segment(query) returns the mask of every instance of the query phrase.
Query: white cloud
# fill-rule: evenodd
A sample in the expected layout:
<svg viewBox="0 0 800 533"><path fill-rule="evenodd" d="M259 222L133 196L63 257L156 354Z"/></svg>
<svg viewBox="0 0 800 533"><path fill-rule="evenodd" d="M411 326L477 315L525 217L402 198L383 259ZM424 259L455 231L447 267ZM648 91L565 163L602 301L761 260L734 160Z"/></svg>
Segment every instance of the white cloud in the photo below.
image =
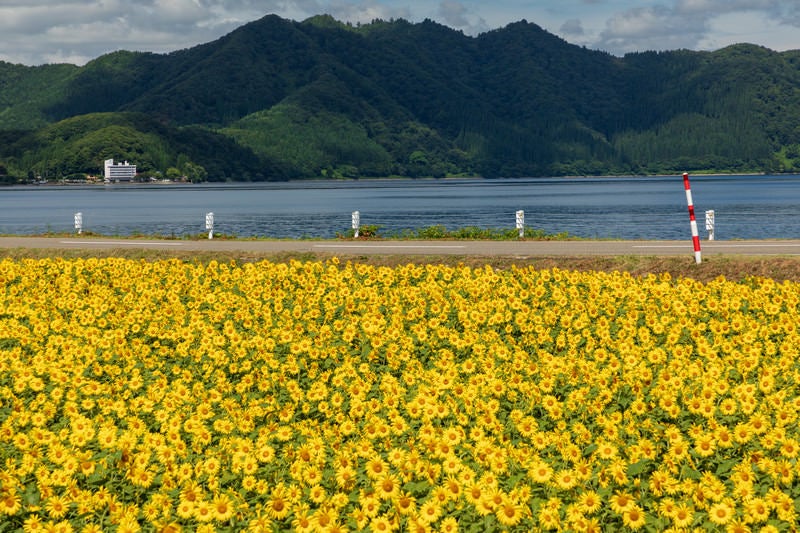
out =
<svg viewBox="0 0 800 533"><path fill-rule="evenodd" d="M266 14L255 7L256 1L236 0L229 2L218 0L97 0L92 2L63 0L55 1L37 0L29 2L1 0L0 5L0 60L30 64L57 62L68 62L82 64L105 53L120 49L165 52L212 40L251 20L257 19ZM269 2L260 2L263 7Z"/></svg>
<svg viewBox="0 0 800 533"><path fill-rule="evenodd" d="M295 20L302 20L313 15L327 13L342 21L368 23L375 19L406 19L415 22L429 17L472 36L525 18L564 37L567 41L620 54L635 50L688 48L695 49L717 48L735 42L752 42L779 49L800 48L800 0L542 0L535 2L516 0L494 0L490 3L473 0L263 0L0 0L0 60L30 64L60 61L82 64L105 53L120 49L166 52L211 41L250 21L272 14Z"/></svg>
<svg viewBox="0 0 800 533"><path fill-rule="evenodd" d="M718 16L727 13L741 11L749 11L770 10L780 8L781 0L678 0L675 5L675 12L700 14L707 17Z"/></svg>
<svg viewBox="0 0 800 533"><path fill-rule="evenodd" d="M439 13L445 23L457 28L462 28L469 25L469 23L466 17L467 9L462 3L451 0L445 0L439 3Z"/></svg>
<svg viewBox="0 0 800 533"><path fill-rule="evenodd" d="M749 42L770 46L762 40L770 34L768 29L780 23L791 24L793 20L792 14L797 15L800 10L796 0L677 0L670 5L660 4L632 8L616 14L607 20L605 28L601 31L593 46L620 55L628 52L645 50L700 49L714 49L740 42ZM779 48L786 49L792 45L786 45ZM723 27L727 28L724 32L719 29Z"/></svg>
<svg viewBox="0 0 800 533"><path fill-rule="evenodd" d="M560 33L565 36L573 38L580 38L585 35L585 31L583 27L582 22L578 19L570 19L565 21L560 28Z"/></svg>
<svg viewBox="0 0 800 533"><path fill-rule="evenodd" d="M782 23L792 26L800 28L800 2L792 2L782 13Z"/></svg>
<svg viewBox="0 0 800 533"><path fill-rule="evenodd" d="M443 0L439 5L438 14L441 21L446 25L463 31L469 35L475 35L490 29L485 20L461 2L450 0Z"/></svg>
<svg viewBox="0 0 800 533"><path fill-rule="evenodd" d="M607 21L605 30L601 32L597 46L610 52L620 54L634 51L675 49L680 48L694 48L706 32L706 20L702 17L682 16L674 10L660 5L631 9L615 16Z"/></svg>

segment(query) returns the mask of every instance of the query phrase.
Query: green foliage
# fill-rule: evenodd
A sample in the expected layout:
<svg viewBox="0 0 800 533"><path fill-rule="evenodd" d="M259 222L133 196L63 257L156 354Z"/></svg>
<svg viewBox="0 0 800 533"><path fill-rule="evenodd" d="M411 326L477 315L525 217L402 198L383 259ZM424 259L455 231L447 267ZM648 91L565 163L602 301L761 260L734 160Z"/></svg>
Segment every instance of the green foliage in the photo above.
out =
<svg viewBox="0 0 800 533"><path fill-rule="evenodd" d="M63 88L79 72L80 68L73 65L48 65L33 67L12 64L0 61L0 130L28 130L42 127L50 122L46 109L63 98Z"/></svg>
<svg viewBox="0 0 800 533"><path fill-rule="evenodd" d="M765 133L747 123L747 117L727 116L723 118L713 118L698 114L683 114L658 127L641 132L628 131L615 138L617 149L633 160L642 161L644 173L665 169L674 172L686 168L698 170L728 169L734 171L762 170L764 165L771 158L772 151Z"/></svg>
<svg viewBox="0 0 800 533"><path fill-rule="evenodd" d="M782 147L780 151L776 155L777 163L780 171L791 172L800 172L800 144L792 144L787 146Z"/></svg>
<svg viewBox="0 0 800 533"><path fill-rule="evenodd" d="M267 163L231 139L206 129L178 128L165 126L143 115L127 113L98 113L66 119L33 132L25 133L1 146L0 157L4 155L11 173L19 176L30 174L51 179L60 179L75 173L102 175L105 159L127 160L137 165L137 170L145 176L165 173L170 166L180 167L180 172L193 180L224 180L230 177L227 172L234 169L239 177L253 176L262 179ZM283 174L275 172L272 179L285 179Z"/></svg>
<svg viewBox="0 0 800 533"><path fill-rule="evenodd" d="M16 184L19 180L14 176L9 174L7 169L5 165L0 161L0 185L9 185Z"/></svg>
<svg viewBox="0 0 800 533"><path fill-rule="evenodd" d="M384 148L370 139L364 127L349 120L346 116L323 111L313 114L297 106L284 104L267 111L246 117L223 131L245 146L251 147L258 154L281 162L296 169L304 176L329 176L347 174L351 177L368 176L386 176L391 172L390 157Z"/></svg>
<svg viewBox="0 0 800 533"><path fill-rule="evenodd" d="M422 239L438 239L447 238L449 234L445 226L441 225L428 226L430 227L421 228L416 231L416 237Z"/></svg>
<svg viewBox="0 0 800 533"><path fill-rule="evenodd" d="M462 227L451 231L441 224L421 228L404 230L392 236L407 239L435 240L439 239L462 240L517 240L520 238L518 229L483 228L475 226ZM566 240L575 238L564 232L557 234L548 234L543 230L531 228L524 228L522 239L541 240Z"/></svg>
<svg viewBox="0 0 800 533"><path fill-rule="evenodd" d="M179 179L183 176L181 172L178 168L174 167L169 167L166 171L165 175L167 179L173 180L174 181Z"/></svg>
<svg viewBox="0 0 800 533"><path fill-rule="evenodd" d="M359 227L359 233L358 237L362 239L379 238L383 237L380 233L382 226L370 224L366 224ZM346 232L344 234L340 233L337 234L338 238L355 238L355 230L351 228Z"/></svg>
<svg viewBox="0 0 800 533"><path fill-rule="evenodd" d="M441 177L454 175L515 176L700 172L793 171L800 169L800 52L777 53L754 45L734 45L715 52L640 52L620 58L572 45L524 20L473 38L429 20L416 24L400 19L353 26L323 15L297 23L272 15L246 25L214 42L164 55L121 51L105 55L81 67L62 65L28 67L0 62L0 156L9 176L25 176L32 172L54 176L99 171L103 158L129 159L145 172L163 173L171 166L193 180L253 180L319 177L334 179L380 176Z"/></svg>

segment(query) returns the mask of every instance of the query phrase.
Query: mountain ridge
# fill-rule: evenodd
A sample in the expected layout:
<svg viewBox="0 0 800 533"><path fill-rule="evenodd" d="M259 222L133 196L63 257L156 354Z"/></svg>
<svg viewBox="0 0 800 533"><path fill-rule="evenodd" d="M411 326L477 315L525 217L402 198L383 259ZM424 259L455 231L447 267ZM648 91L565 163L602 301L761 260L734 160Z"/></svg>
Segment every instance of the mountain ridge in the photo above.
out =
<svg viewBox="0 0 800 533"><path fill-rule="evenodd" d="M524 20L473 37L429 20L415 24L401 19L351 26L323 14L298 23L269 14L211 42L165 54L121 51L103 55L80 67L64 65L29 67L0 63L0 165L16 181L32 175L54 177L99 171L104 155L142 161L139 168L152 175L191 165L209 166L208 180L454 175L515 176L697 172L775 172L800 170L800 51L778 52L750 44L733 45L714 52L641 52L619 57L573 45ZM132 138L158 138L131 151L117 135L107 141L82 129L58 128L61 121L76 120L95 125L102 116L112 122L114 113L126 115ZM80 131L56 143L42 132Z"/></svg>

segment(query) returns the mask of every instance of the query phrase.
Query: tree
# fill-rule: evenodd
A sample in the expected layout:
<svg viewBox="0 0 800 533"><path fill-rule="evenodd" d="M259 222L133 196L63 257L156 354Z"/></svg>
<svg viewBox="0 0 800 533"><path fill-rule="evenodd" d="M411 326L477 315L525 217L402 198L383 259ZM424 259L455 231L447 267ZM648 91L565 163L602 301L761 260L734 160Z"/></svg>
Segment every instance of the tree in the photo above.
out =
<svg viewBox="0 0 800 533"><path fill-rule="evenodd" d="M206 181L208 176L206 169L201 165L196 164L190 161L187 161L182 168L185 176L193 183L196 183Z"/></svg>
<svg viewBox="0 0 800 533"><path fill-rule="evenodd" d="M183 176L182 172L177 168L175 167L169 167L166 172L166 178L174 181L175 180L180 180Z"/></svg>

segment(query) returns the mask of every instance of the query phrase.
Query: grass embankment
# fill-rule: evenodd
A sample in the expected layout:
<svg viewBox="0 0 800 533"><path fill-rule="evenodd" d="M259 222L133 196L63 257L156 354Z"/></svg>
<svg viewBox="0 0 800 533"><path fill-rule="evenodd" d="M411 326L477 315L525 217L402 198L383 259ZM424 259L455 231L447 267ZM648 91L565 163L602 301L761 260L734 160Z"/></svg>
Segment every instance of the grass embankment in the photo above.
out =
<svg viewBox="0 0 800 533"><path fill-rule="evenodd" d="M579 271L628 272L635 276L645 276L649 274L669 273L673 278L684 277L706 282L722 277L731 281L740 281L752 276L771 278L777 281L800 281L800 257L786 256L756 256L706 255L700 265L695 264L693 256L586 256L574 257L566 256L538 257L433 255L419 256L397 255L354 255L304 252L260 253L241 251L225 251L201 252L120 248L107 250L0 249L0 256L14 259L57 257L69 258L88 257L115 257L153 261L161 259L176 258L184 261L206 263L210 261L243 263L264 260L276 262L327 260L335 255L341 261L377 266L395 266L409 264L421 264L462 265L476 267L488 265L502 270L514 266L532 266L538 269L556 268Z"/></svg>

